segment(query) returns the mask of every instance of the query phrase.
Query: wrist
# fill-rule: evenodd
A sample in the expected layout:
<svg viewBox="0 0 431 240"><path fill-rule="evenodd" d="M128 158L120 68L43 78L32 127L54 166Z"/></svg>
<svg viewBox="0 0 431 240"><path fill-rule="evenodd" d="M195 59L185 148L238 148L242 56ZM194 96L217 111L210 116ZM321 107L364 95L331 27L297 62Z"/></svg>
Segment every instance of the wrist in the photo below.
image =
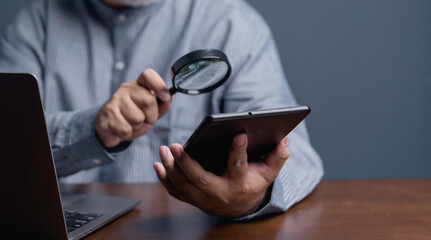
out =
<svg viewBox="0 0 431 240"><path fill-rule="evenodd" d="M272 191L273 187L273 183L271 183L268 187L265 192L265 194L261 200L255 207L238 217L236 218L241 218L254 213L257 212L263 208L270 202L271 198Z"/></svg>

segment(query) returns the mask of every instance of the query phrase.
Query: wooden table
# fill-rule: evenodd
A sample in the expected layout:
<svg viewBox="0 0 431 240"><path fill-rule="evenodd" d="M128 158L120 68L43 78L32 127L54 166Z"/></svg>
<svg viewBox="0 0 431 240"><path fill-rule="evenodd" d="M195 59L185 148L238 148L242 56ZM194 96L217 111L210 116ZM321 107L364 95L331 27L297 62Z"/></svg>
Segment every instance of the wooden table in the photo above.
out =
<svg viewBox="0 0 431 240"><path fill-rule="evenodd" d="M139 197L143 202L134 210L112 223L89 236L86 239L188 239L286 239L290 240L305 239L341 239L345 240L354 239L366 240L381 239L404 239L427 240L431 239L431 179L390 179L386 180L323 180L311 195L285 213L245 223L224 221L216 217L212 217L189 205L178 201L168 195L160 184L110 184L68 185L64 187L73 191Z"/></svg>

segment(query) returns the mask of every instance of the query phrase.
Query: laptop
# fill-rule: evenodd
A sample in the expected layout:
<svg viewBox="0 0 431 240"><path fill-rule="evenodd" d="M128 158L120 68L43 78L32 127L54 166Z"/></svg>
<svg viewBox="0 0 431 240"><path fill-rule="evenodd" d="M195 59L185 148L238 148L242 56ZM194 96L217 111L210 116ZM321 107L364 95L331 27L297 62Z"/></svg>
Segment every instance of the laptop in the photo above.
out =
<svg viewBox="0 0 431 240"><path fill-rule="evenodd" d="M69 195L62 200L60 195L59 186L49 140L42 106L36 78L29 74L0 73L0 146L1 160L0 189L2 193L0 203L2 222L2 235L11 236L15 239L31 238L36 239L80 239L131 210L139 204L140 200L132 198L96 195Z"/></svg>

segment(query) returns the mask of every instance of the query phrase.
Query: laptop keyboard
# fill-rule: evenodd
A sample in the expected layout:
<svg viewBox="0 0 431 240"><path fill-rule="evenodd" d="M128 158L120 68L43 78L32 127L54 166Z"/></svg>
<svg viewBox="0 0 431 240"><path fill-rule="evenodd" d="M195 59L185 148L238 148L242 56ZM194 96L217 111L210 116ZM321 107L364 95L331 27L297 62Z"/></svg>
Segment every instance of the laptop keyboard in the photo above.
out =
<svg viewBox="0 0 431 240"><path fill-rule="evenodd" d="M64 211L65 221L66 219L67 232L69 233L79 228L100 217L103 214L87 213L72 211Z"/></svg>

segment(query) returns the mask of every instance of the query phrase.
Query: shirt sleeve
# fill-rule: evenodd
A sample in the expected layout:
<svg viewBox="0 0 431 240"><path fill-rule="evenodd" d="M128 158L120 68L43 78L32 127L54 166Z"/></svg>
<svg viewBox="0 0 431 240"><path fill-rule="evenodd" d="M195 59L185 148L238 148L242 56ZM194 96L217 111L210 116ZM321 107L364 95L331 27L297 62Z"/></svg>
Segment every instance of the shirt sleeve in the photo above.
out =
<svg viewBox="0 0 431 240"><path fill-rule="evenodd" d="M97 114L99 107L95 108L82 111L64 112L53 112L45 111L45 117L46 121L58 177L69 175L84 169L87 169L109 163L113 161L113 156L106 151L96 137L94 129L94 120ZM5 72L20 72L31 73L37 77L40 91L43 100L43 91L45 64L45 40L47 25L45 21L47 15L48 1L36 1L20 11L13 23L8 26L0 42L0 71Z"/></svg>
<svg viewBox="0 0 431 240"><path fill-rule="evenodd" d="M256 12L244 2L231 11L226 22L213 26L227 29L221 47L227 54L232 66L233 72L225 87L216 91L213 103L213 108L221 112L241 112L245 111L294 106L298 105L283 72L276 45L269 28ZM290 155L268 192L267 197L256 212L235 220L247 220L270 213L284 212L296 203L300 201L312 191L323 176L323 166L320 158L311 145L305 124L301 122L289 135L288 143L290 151ZM213 36L219 39L220 36Z"/></svg>

